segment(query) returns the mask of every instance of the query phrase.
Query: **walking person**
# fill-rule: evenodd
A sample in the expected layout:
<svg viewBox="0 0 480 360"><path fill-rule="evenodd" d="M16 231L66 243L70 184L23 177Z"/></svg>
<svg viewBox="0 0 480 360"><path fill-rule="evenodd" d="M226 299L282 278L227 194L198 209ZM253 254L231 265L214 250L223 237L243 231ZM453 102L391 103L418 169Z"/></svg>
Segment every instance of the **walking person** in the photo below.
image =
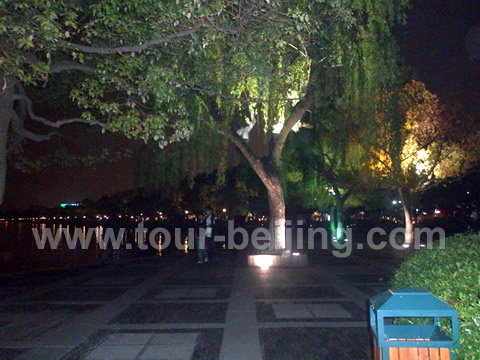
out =
<svg viewBox="0 0 480 360"><path fill-rule="evenodd" d="M203 227L204 218L203 214L200 214L197 219L197 221L195 225L195 236L196 244L198 255L198 264L203 264L208 262L208 257L206 247L205 230Z"/></svg>
<svg viewBox="0 0 480 360"><path fill-rule="evenodd" d="M216 245L214 240L215 232L215 225L216 219L213 213L213 209L208 205L205 210L205 217L204 224L205 234L205 238L208 249L208 258L216 262L217 258Z"/></svg>
<svg viewBox="0 0 480 360"><path fill-rule="evenodd" d="M100 262L102 266L106 265L108 262L110 257L112 257L112 264L117 265L121 265L120 257L121 255L121 243L115 244L115 247L113 243L114 240L112 238L108 238L103 240L105 241L106 240L106 246L102 255L101 258ZM121 228L113 226L112 228L114 232L114 234L116 230L120 237Z"/></svg>

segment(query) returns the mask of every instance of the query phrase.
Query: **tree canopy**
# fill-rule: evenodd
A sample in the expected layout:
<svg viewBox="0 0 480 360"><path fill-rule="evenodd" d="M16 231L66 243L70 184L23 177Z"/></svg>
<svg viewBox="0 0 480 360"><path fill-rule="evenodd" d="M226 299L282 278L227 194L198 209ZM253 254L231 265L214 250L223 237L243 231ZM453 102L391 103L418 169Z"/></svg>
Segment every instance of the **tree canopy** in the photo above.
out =
<svg viewBox="0 0 480 360"><path fill-rule="evenodd" d="M26 133L23 121L28 118L56 128L72 122L84 122L156 144L160 151L171 145L199 137L197 141L189 142L194 156L211 156L196 149L209 149L218 139L218 134L225 136L240 150L267 188L272 218L280 220L276 232L282 234L285 214L283 191L278 173L282 152L289 133L313 107L332 106L353 119L368 118L375 114L374 100L379 90L395 80L399 66L393 31L396 26L404 21L408 1L370 0L264 0L222 1L192 0L160 1L154 0L128 1L112 0L71 2L30 0L22 3L6 0L0 6L0 35L5 41L0 58L1 70L7 90L0 108L4 110L2 117L17 124L17 134L35 139L34 133ZM68 72L66 91L81 110L82 115L53 122L36 115L31 99L23 89L24 85L40 91L45 83L63 80L57 74ZM249 133L255 128L262 130L266 152L260 156L248 145ZM319 122L329 121L318 117Z"/></svg>

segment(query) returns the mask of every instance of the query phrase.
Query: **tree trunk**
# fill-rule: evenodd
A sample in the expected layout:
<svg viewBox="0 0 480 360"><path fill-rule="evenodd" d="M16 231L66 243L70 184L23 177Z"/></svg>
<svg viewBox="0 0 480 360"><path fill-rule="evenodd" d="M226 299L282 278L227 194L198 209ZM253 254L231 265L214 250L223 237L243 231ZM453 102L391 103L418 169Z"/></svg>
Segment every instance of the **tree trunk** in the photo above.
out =
<svg viewBox="0 0 480 360"><path fill-rule="evenodd" d="M285 201L282 186L278 174L278 166L282 152L288 136L292 129L302 118L307 110L313 105L314 99L314 83L311 71L310 76L308 89L305 95L294 107L289 117L285 122L280 134L271 136L269 154L265 165L246 145L242 139L236 132L228 131L226 133L229 138L245 157L267 189L270 214L270 249L284 250L286 246L285 211ZM211 116L218 124L222 124L222 116L214 98L211 98L209 102Z"/></svg>
<svg viewBox="0 0 480 360"><path fill-rule="evenodd" d="M331 240L333 243L334 239L336 232L336 210L335 206L331 206L330 209L329 213L330 217L329 226L330 224Z"/></svg>
<svg viewBox="0 0 480 360"><path fill-rule="evenodd" d="M13 91L12 86L9 85L6 78L0 76L0 80L3 80L4 87L0 89L0 206L3 202L5 191L6 179L7 165L7 155L8 135L9 127L11 119L11 112L13 109Z"/></svg>
<svg viewBox="0 0 480 360"><path fill-rule="evenodd" d="M269 228L271 238L270 243L270 250L283 250L286 246L286 234L285 225L286 221L285 216L285 204L283 190L278 175L272 175L265 184L267 189L268 195L270 217Z"/></svg>
<svg viewBox="0 0 480 360"><path fill-rule="evenodd" d="M337 242L339 242L343 241L343 237L344 235L342 231L343 225L343 209L344 201L341 196L335 196L335 234L333 234L334 240L335 238Z"/></svg>
<svg viewBox="0 0 480 360"><path fill-rule="evenodd" d="M399 192L402 203L404 214L405 232L405 236L404 245L410 246L414 241L413 216L412 218L413 210L412 192L411 189L405 188L399 188Z"/></svg>

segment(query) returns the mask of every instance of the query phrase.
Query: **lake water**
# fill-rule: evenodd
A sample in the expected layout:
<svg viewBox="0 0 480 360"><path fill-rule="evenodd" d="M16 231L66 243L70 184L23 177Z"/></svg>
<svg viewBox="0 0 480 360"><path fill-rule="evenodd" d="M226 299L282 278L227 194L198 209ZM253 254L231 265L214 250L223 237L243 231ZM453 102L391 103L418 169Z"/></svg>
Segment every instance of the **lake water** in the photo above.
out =
<svg viewBox="0 0 480 360"><path fill-rule="evenodd" d="M5 221L0 223L0 273L5 273L31 271L56 267L70 267L78 265L98 264L104 251L100 246L100 239L105 236L106 231L111 231L103 226L96 224L80 225L58 224L35 222ZM179 250L172 246L162 246L163 238L162 233L152 234L152 240L148 240L151 234L147 230L143 231L143 240L140 232L133 227L125 228L122 240L121 260L141 256L162 256L173 251L180 252L188 252L186 232L182 233L181 240L183 248ZM54 235L61 231L57 249L51 249L47 244L42 250L41 245L41 236L47 230ZM65 234L72 239L76 232L85 239L90 231L91 240L87 249L84 241L77 241L75 248L69 248ZM139 250L139 244L154 244L157 246L150 246L145 250ZM118 227L113 232L115 237L118 233ZM39 235L36 242L34 231Z"/></svg>

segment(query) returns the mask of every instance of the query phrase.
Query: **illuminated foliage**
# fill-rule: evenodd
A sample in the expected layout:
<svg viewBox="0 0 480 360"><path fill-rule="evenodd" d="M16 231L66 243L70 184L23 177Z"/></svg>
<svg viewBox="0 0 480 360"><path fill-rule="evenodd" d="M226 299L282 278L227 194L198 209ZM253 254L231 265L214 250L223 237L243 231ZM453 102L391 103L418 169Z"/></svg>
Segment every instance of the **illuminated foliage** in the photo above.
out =
<svg viewBox="0 0 480 360"><path fill-rule="evenodd" d="M469 144L473 144L478 134L467 117L461 118L451 113L440 101L436 95L431 93L424 84L418 81L412 80L406 84L398 94L386 91L377 98L377 143L372 148L373 160L370 166L380 177L395 187L408 187L419 190L435 181L460 175L476 162L475 154L470 152Z"/></svg>

